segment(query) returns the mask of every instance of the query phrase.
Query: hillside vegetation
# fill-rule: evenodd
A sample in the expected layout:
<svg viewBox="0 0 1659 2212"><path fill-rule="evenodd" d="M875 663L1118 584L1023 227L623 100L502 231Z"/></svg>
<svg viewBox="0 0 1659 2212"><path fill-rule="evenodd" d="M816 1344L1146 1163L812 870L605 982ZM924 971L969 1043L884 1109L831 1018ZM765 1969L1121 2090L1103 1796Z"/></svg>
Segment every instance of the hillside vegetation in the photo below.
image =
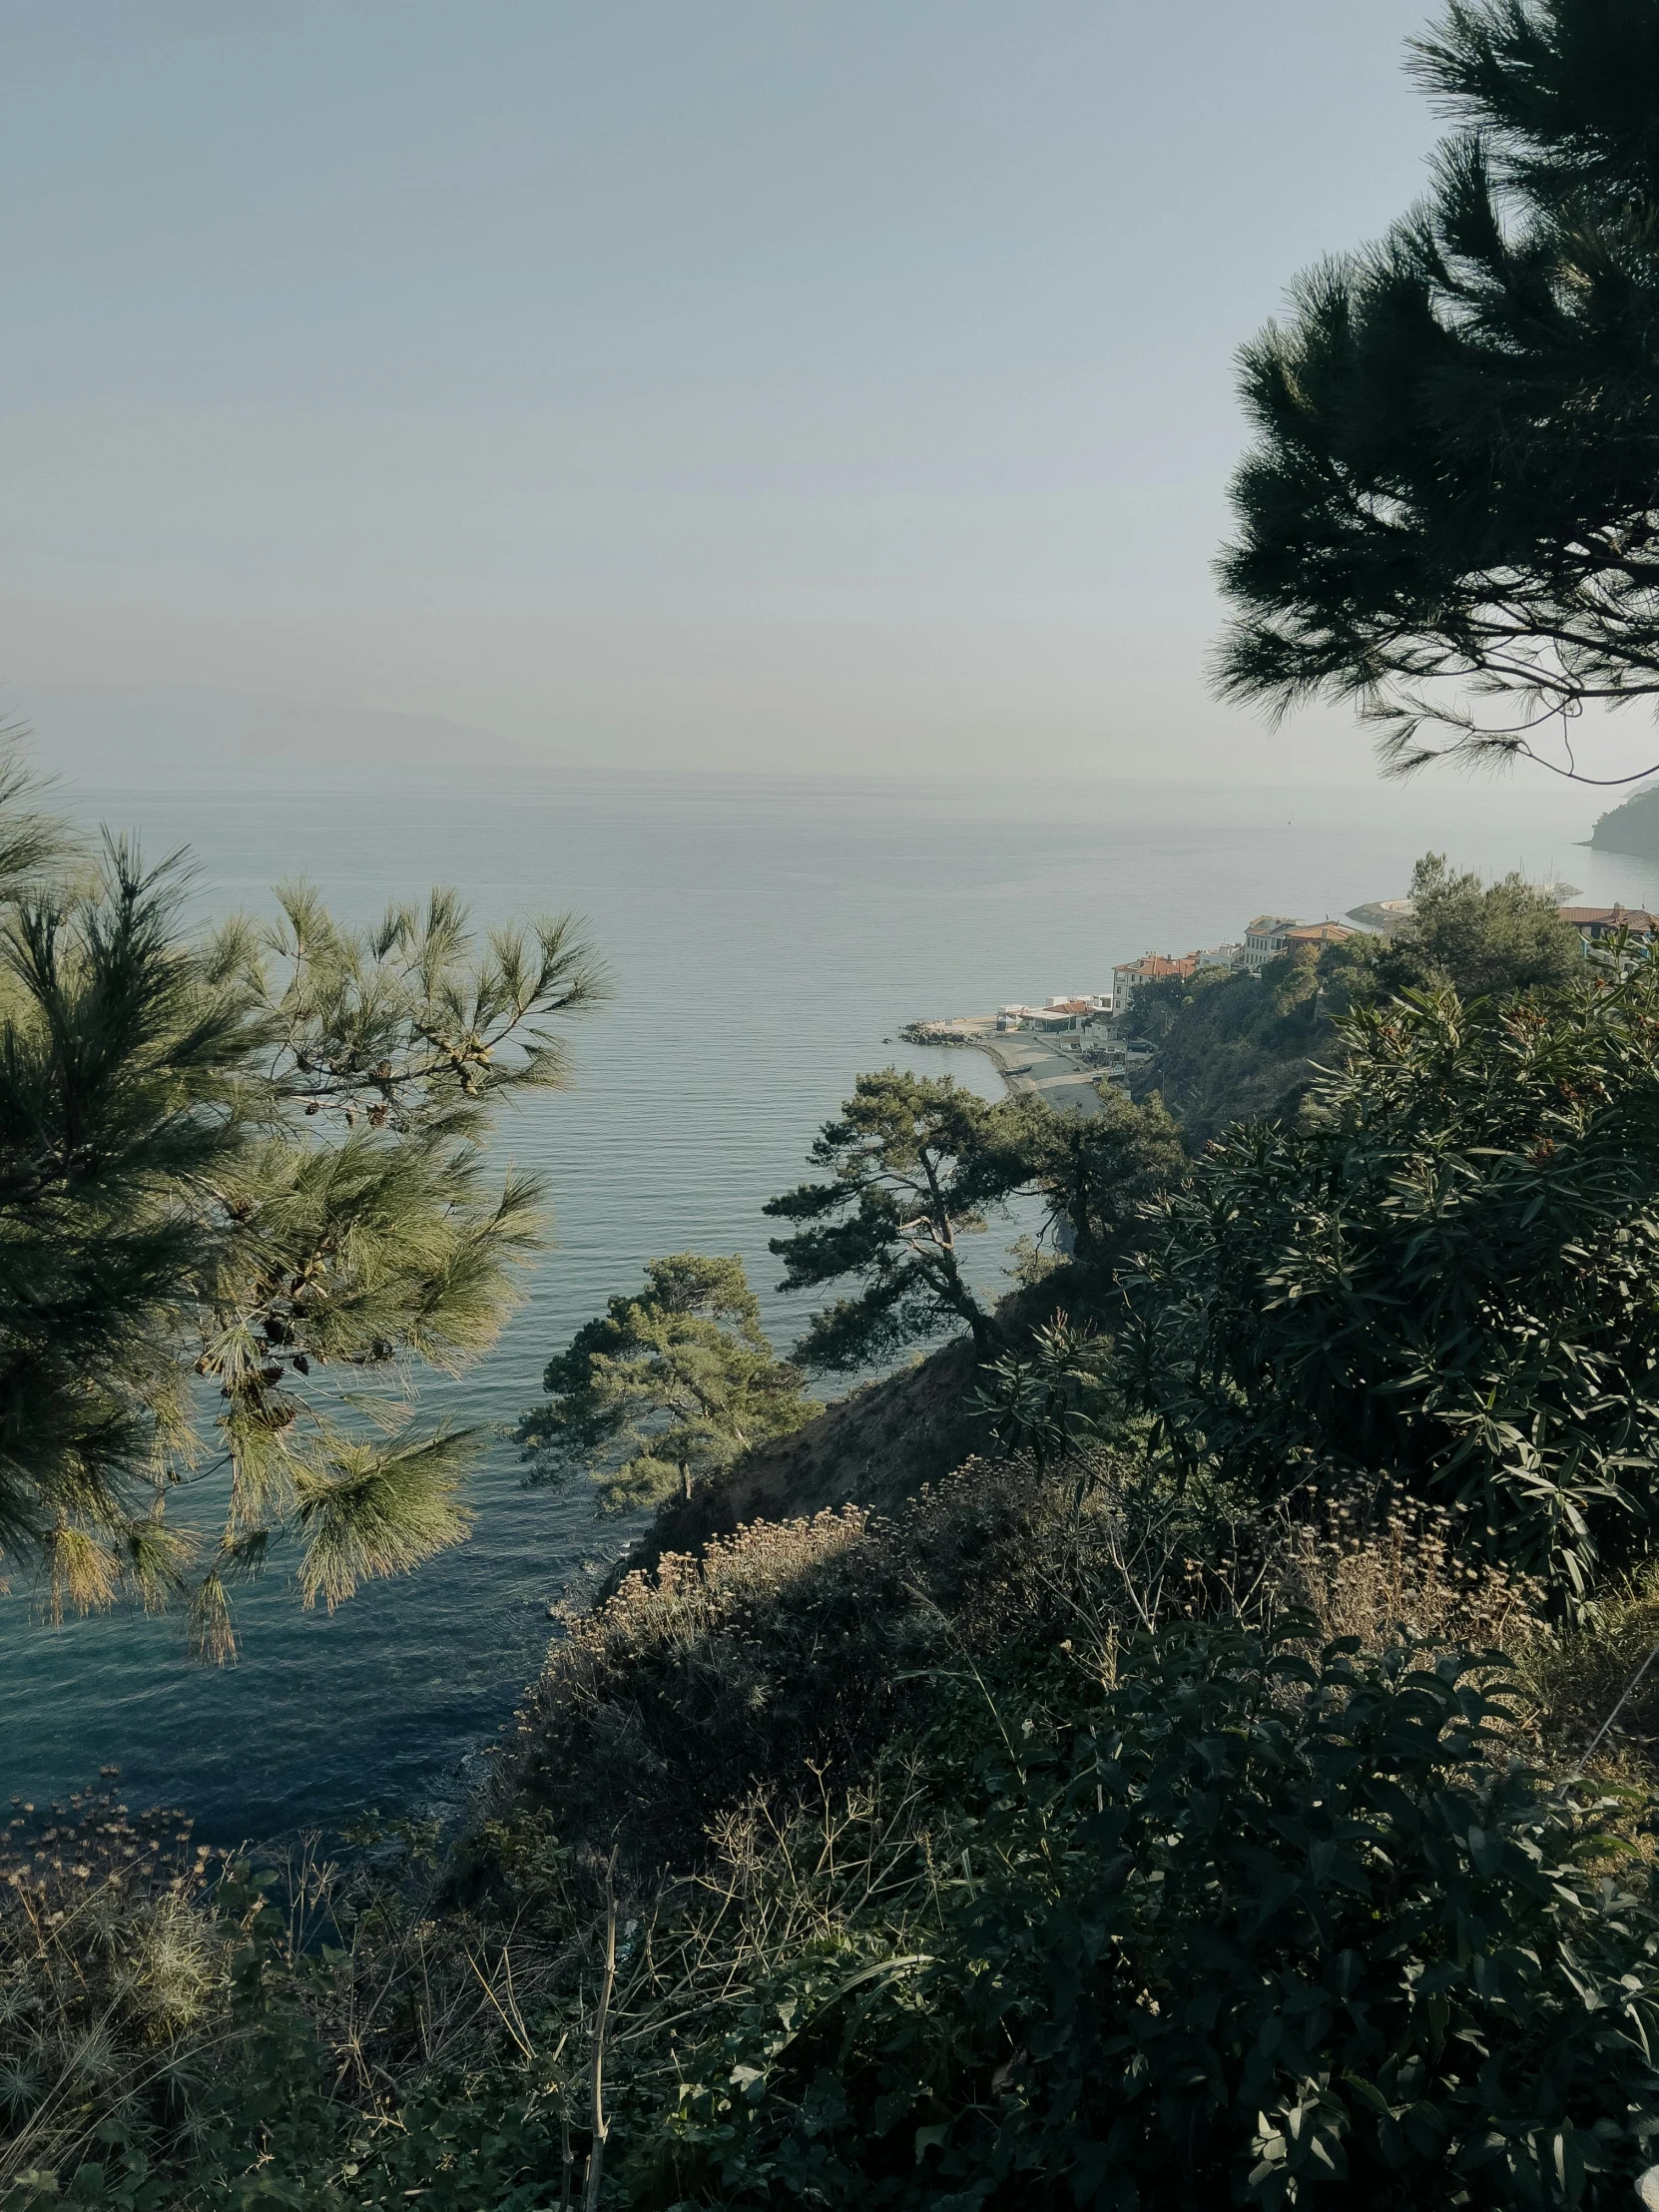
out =
<svg viewBox="0 0 1659 2212"><path fill-rule="evenodd" d="M1450 988L1470 999L1565 984L1581 970L1583 958L1578 932L1560 920L1551 899L1513 875L1489 884L1429 853L1412 872L1412 924L1389 939L1356 933L1344 942L1283 955L1256 974L1212 969L1151 984L1135 996L1133 1026L1153 1048L1152 1061L1135 1072L1136 1099L1162 1098L1195 1150L1235 1120L1293 1117L1317 1076L1340 1049L1339 1020L1355 1007L1376 1007L1402 993Z"/></svg>
<svg viewBox="0 0 1659 2212"><path fill-rule="evenodd" d="M1596 848L1630 854L1649 859L1659 857L1659 790L1651 787L1638 792L1599 818L1593 828L1590 842Z"/></svg>
<svg viewBox="0 0 1659 2212"><path fill-rule="evenodd" d="M963 1340L710 1479L711 1515L778 1510L676 1550L667 1520L644 1563L557 1637L464 1834L383 1833L347 1865L213 1866L176 1830L140 1850L112 1801L20 1818L12 1837L0 2061L10 2115L4 2202L203 2206L847 2206L1299 2204L1620 2204L1659 2150L1659 1913L1648 1830L1659 1693L1632 1678L1659 1628L1649 1314L1659 1309L1659 972L1581 966L1569 987L1468 1001L1447 988L1357 1010L1340 1023L1342 1073L1316 1082L1300 1127L1246 1127L1168 1180L1131 1266L1061 1261L1000 1312L994 1358ZM903 1504L830 1503L858 1457L887 1490L909 1447L955 1467ZM788 1518L787 1452L828 1502Z"/></svg>

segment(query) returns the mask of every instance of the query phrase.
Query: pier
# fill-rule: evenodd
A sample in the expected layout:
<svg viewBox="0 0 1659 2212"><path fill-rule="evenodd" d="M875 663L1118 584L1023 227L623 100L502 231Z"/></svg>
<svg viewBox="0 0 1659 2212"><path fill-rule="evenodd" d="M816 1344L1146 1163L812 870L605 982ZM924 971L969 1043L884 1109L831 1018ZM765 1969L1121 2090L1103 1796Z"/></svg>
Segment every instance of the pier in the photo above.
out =
<svg viewBox="0 0 1659 2212"><path fill-rule="evenodd" d="M1091 1066L1069 1039L1045 1037L1022 1031L998 1031L994 1014L908 1023L899 1034L916 1043L957 1045L985 1052L997 1066L1009 1091L1016 1095L1038 1095L1055 1108L1092 1117L1100 1108L1099 1084L1106 1079L1119 1080L1115 1067Z"/></svg>

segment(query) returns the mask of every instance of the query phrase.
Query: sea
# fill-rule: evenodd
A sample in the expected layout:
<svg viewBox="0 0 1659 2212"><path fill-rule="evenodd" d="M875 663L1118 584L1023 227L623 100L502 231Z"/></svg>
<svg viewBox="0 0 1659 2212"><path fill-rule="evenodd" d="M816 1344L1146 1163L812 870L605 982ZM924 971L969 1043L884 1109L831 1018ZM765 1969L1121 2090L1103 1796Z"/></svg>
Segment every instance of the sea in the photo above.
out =
<svg viewBox="0 0 1659 2212"><path fill-rule="evenodd" d="M189 848L195 915L269 910L272 883L303 875L352 922L441 881L461 888L481 926L533 911L577 913L612 976L609 1002L573 1026L575 1085L510 1110L495 1139L498 1156L545 1177L553 1199L552 1239L496 1347L462 1378L423 1380L420 1410L487 1427L492 1438L469 1494L477 1518L470 1540L406 1578L369 1584L334 1613L303 1610L282 1555L237 1603L241 1656L224 1670L192 1662L175 1621L121 1613L48 1625L27 1572L13 1563L0 1611L0 1795L45 1802L116 1766L128 1802L184 1806L218 1844L337 1830L360 1813L440 1818L461 1806L548 1647L551 1603L592 1585L634 1534L634 1524L599 1519L584 1489L527 1488L509 1432L555 1351L653 1258L683 1249L742 1255L781 1349L800 1331L808 1302L780 1295L763 1202L804 1178L810 1141L862 1071L895 1062L997 1095L1000 1079L982 1054L904 1046L903 1023L1109 987L1116 961L1231 941L1263 909L1319 919L1405 890L1414 857L1433 848L1469 868L1572 881L1590 902L1659 903L1659 867L1585 848L1596 796L1560 785L1431 783L1341 790L1164 786L1153 781L920 783L548 772L251 789L69 788L65 798L82 821L135 831L149 857ZM994 1288L1025 1216L992 1223L973 1259L980 1283Z"/></svg>

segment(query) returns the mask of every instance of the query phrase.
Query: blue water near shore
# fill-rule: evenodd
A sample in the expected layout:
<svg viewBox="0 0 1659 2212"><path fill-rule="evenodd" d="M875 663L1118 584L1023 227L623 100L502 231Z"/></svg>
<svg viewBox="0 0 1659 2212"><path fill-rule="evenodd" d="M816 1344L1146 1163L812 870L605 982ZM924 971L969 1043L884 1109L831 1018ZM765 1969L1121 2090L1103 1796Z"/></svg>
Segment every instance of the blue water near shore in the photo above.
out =
<svg viewBox="0 0 1659 2212"><path fill-rule="evenodd" d="M557 1231L523 1308L489 1357L459 1382L426 1383L421 1402L463 1420L507 1422L534 1397L546 1357L653 1256L685 1248L742 1253L781 1345L800 1327L803 1304L778 1297L761 1203L802 1178L809 1139L862 1070L894 1059L997 1091L988 1060L889 1045L900 1023L1064 991L1108 988L1114 961L1231 938L1261 908L1319 916L1403 889L1416 853L1443 848L1464 864L1568 875L1594 900L1659 901L1659 870L1579 848L1593 810L1574 793L1433 787L1338 793L1183 791L1148 786L925 786L585 776L259 794L102 791L69 794L84 819L137 829L151 855L189 843L201 869L193 895L203 912L265 905L271 881L302 872L353 919L439 879L459 884L484 922L534 907L581 912L615 976L612 1003L576 1028L577 1088L518 1109L503 1126L500 1150L552 1184ZM409 1580L371 1585L333 1616L302 1613L280 1563L240 1601L241 1663L216 1674L185 1660L174 1625L123 1616L45 1627L22 1580L0 1607L0 1792L46 1797L118 1762L129 1799L188 1804L216 1840L335 1824L361 1806L417 1808L454 1803L546 1647L546 1602L624 1539L578 1495L522 1489L513 1448L502 1438L473 1486L474 1537ZM976 1262L987 1281L996 1275L1013 1223L988 1236Z"/></svg>

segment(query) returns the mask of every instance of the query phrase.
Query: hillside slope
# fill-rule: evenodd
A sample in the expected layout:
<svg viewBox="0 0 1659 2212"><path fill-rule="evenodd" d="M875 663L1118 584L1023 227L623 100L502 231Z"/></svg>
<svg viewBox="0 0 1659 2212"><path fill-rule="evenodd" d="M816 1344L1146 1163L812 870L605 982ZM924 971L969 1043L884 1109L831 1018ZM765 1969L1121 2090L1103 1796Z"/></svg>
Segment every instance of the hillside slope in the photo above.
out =
<svg viewBox="0 0 1659 2212"><path fill-rule="evenodd" d="M699 1488L690 1501L666 1504L625 1563L626 1569L653 1564L663 1553L695 1550L713 1536L728 1534L749 1521L790 1519L851 1504L891 1513L923 1486L949 1473L985 1443L984 1424L969 1411L974 1368L972 1343L966 1338L951 1341L917 1363L830 1403L817 1420L751 1453L723 1475Z"/></svg>

